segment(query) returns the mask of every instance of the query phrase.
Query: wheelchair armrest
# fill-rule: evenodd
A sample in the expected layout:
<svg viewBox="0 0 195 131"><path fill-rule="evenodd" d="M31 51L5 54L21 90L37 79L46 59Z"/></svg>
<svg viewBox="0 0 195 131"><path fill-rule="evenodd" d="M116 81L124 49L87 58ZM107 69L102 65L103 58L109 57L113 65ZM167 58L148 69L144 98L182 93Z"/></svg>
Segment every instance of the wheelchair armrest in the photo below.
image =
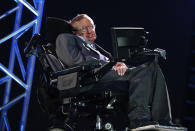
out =
<svg viewBox="0 0 195 131"><path fill-rule="evenodd" d="M51 73L52 78L53 77L57 77L63 75L65 75L73 73L82 71L87 70L91 69L90 68L89 65L81 65L72 67L69 68L64 70Z"/></svg>
<svg viewBox="0 0 195 131"><path fill-rule="evenodd" d="M99 68L94 71L94 75L99 79L105 74L113 67L116 62L117 61L112 60L114 61L110 61L110 62L105 64L100 68Z"/></svg>
<svg viewBox="0 0 195 131"><path fill-rule="evenodd" d="M99 62L85 62L87 63L78 64L80 65L75 65L71 67L67 68L69 69L64 69L64 70L51 73L51 76L55 78L62 75L65 75L77 72L86 71L92 71L96 68L99 68L101 66Z"/></svg>

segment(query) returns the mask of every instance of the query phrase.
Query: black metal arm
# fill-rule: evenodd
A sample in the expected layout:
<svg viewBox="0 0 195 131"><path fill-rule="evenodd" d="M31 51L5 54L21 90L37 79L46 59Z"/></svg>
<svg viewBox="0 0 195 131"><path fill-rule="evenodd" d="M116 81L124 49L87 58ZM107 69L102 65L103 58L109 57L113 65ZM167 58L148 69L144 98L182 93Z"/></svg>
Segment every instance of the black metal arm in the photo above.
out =
<svg viewBox="0 0 195 131"><path fill-rule="evenodd" d="M78 66L72 67L64 70L51 73L52 78L53 77L57 77L63 75L65 75L73 73L82 71L87 70L91 69L90 68L90 66L88 65L80 65Z"/></svg>

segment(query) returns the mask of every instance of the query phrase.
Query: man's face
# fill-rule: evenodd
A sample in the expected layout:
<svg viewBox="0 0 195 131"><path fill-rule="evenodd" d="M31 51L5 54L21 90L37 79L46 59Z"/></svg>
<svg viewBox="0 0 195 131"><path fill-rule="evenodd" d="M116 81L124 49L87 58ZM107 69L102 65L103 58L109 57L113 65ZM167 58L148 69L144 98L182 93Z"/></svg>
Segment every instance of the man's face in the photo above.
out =
<svg viewBox="0 0 195 131"><path fill-rule="evenodd" d="M83 39L90 41L90 42L94 42L94 41L96 38L95 26L93 22L93 21L88 20L90 19L84 18L83 19L79 21L79 29L78 34L82 36L83 37L85 38Z"/></svg>

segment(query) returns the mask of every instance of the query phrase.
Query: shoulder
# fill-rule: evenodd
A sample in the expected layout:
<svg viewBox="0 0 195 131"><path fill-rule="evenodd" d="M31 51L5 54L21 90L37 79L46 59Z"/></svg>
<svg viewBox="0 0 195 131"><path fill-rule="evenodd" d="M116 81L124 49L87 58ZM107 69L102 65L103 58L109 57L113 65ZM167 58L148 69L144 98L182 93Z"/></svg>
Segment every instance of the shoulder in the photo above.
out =
<svg viewBox="0 0 195 131"><path fill-rule="evenodd" d="M68 48L72 48L70 49L77 47L82 47L82 41L78 36L71 34L65 33L61 33L63 34L59 34L56 40L56 47L59 48L65 47Z"/></svg>
<svg viewBox="0 0 195 131"><path fill-rule="evenodd" d="M62 33L58 35L57 38L57 39L66 38L71 38L75 37L75 35L68 33Z"/></svg>
<svg viewBox="0 0 195 131"><path fill-rule="evenodd" d="M83 42L83 40L79 37L77 35L66 33L62 33L60 34L59 34L56 40L56 42L59 41L72 41Z"/></svg>
<svg viewBox="0 0 195 131"><path fill-rule="evenodd" d="M77 36L72 34L66 33L61 33L63 34L59 34L56 40L56 44L62 43L66 44L71 43L73 43L77 41L76 38Z"/></svg>

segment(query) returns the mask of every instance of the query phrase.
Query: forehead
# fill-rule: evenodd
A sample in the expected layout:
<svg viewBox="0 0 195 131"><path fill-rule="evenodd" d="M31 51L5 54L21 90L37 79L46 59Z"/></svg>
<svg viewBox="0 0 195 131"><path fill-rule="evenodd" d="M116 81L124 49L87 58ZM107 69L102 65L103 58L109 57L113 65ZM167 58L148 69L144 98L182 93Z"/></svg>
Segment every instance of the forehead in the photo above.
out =
<svg viewBox="0 0 195 131"><path fill-rule="evenodd" d="M85 26L94 25L94 23L92 19L84 18L80 20L79 23L81 26Z"/></svg>

